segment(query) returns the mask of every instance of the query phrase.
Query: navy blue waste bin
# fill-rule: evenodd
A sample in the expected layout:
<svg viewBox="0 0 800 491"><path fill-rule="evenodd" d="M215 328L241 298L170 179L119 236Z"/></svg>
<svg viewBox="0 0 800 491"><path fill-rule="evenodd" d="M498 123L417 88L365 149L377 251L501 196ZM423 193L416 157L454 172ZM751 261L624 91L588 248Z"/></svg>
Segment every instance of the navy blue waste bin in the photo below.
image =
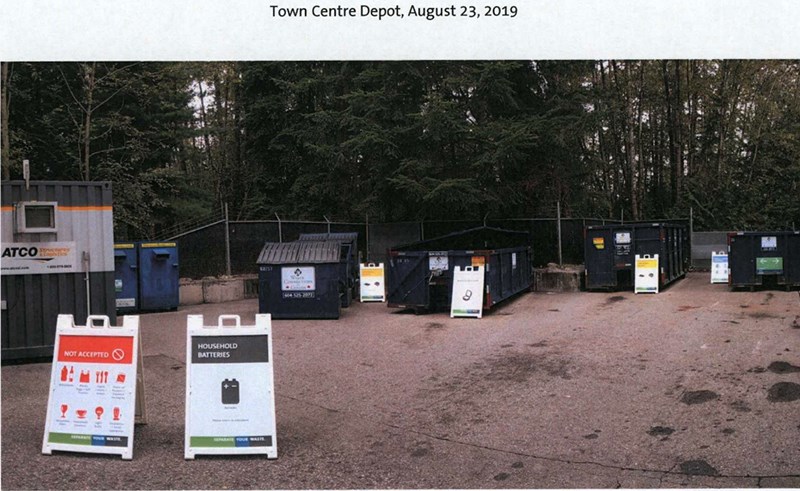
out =
<svg viewBox="0 0 800 491"><path fill-rule="evenodd" d="M177 244L173 242L141 242L138 249L139 253L140 310L153 311L173 310L178 308L179 302L179 273L178 250Z"/></svg>
<svg viewBox="0 0 800 491"><path fill-rule="evenodd" d="M299 241L284 243L266 243L259 256L257 263L259 267L259 313L269 313L275 319L296 319L301 318L334 319L339 318L341 305L340 270L340 243L333 241Z"/></svg>
<svg viewBox="0 0 800 491"><path fill-rule="evenodd" d="M115 274L114 278L116 310L121 313L136 312L139 308L139 286L138 257L136 243L114 243L114 256Z"/></svg>
<svg viewBox="0 0 800 491"><path fill-rule="evenodd" d="M492 309L496 304L529 289L533 282L533 251L528 245L528 233L487 227L478 227L410 244L394 247L388 251L386 278L388 307L412 309L416 312L449 309L451 305L453 282L454 267L485 266L485 277L484 310Z"/></svg>
<svg viewBox="0 0 800 491"><path fill-rule="evenodd" d="M737 288L748 287L752 289L763 286L782 286L788 289L795 287L800 287L800 231L751 231L730 233L728 237L728 262L730 270L729 281L731 288Z"/></svg>

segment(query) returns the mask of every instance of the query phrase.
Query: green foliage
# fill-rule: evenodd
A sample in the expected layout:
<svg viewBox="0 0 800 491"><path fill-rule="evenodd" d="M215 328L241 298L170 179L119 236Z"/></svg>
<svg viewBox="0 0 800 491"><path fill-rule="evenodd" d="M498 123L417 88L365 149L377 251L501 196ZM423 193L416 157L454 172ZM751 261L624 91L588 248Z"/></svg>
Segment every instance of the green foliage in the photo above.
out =
<svg viewBox="0 0 800 491"><path fill-rule="evenodd" d="M116 231L119 237L134 238L158 235L158 230L213 213L227 202L232 217L313 219L398 220L552 216L559 200L566 215L643 219L685 217L692 208L697 229L790 228L800 226L800 70L797 61L621 61L477 61L142 63L14 63L10 71L9 152L12 177L19 177L21 159L30 158L36 179L107 179L114 182Z"/></svg>

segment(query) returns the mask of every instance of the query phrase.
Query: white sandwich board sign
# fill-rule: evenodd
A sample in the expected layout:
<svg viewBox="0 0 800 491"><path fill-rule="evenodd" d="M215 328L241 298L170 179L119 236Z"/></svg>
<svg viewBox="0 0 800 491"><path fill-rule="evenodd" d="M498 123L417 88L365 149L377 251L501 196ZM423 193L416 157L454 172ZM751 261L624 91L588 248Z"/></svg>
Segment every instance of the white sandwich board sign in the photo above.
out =
<svg viewBox="0 0 800 491"><path fill-rule="evenodd" d="M137 372L141 365L141 353L139 341L139 316L124 316L122 327L110 326L108 316L88 316L86 326L74 326L73 315L58 315L55 344L42 453L49 454L56 450L90 453L118 454L127 460L132 459L135 414L139 406L137 396L144 397L143 381ZM141 413L144 405L141 400Z"/></svg>
<svg viewBox="0 0 800 491"><path fill-rule="evenodd" d="M384 264L380 263L377 265L373 263L363 264L360 264L360 302L381 302L385 301L385 277Z"/></svg>
<svg viewBox="0 0 800 491"><path fill-rule="evenodd" d="M482 318L483 300L484 278L484 266L467 266L463 268L456 266L453 271L453 284L451 302L451 317L473 317Z"/></svg>
<svg viewBox="0 0 800 491"><path fill-rule="evenodd" d="M728 261L728 256L727 252L712 252L711 263L711 283L728 283L729 272Z"/></svg>
<svg viewBox="0 0 800 491"><path fill-rule="evenodd" d="M634 293L658 293L659 289L659 254L641 256L637 254L635 257L635 269L634 274L635 278Z"/></svg>
<svg viewBox="0 0 800 491"><path fill-rule="evenodd" d="M187 359L185 441L185 459L192 459L199 454L264 454L269 458L277 458L276 429L273 372L271 315L257 313L254 326L242 326L239 315L220 315L217 326L203 326L203 315L189 315L187 319ZM226 321L234 321L235 325L226 325Z"/></svg>

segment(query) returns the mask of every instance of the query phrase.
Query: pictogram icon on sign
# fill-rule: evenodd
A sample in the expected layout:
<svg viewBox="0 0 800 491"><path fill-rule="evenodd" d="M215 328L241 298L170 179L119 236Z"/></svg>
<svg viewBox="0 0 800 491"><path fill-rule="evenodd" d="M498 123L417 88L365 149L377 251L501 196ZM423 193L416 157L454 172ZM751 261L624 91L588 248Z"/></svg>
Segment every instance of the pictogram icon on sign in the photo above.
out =
<svg viewBox="0 0 800 491"><path fill-rule="evenodd" d="M125 355L125 353L122 349L118 348L112 351L112 355L113 359L118 361L123 359Z"/></svg>

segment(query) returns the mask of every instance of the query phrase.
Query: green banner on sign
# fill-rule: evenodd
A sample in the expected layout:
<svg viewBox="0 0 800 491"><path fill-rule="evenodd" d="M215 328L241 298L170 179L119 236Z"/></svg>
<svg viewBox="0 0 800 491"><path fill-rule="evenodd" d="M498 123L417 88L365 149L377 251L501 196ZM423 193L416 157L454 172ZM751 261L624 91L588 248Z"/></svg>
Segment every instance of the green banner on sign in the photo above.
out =
<svg viewBox="0 0 800 491"><path fill-rule="evenodd" d="M50 432L48 436L48 442L55 443L77 445L92 445L92 435L63 433L55 432Z"/></svg>
<svg viewBox="0 0 800 491"><path fill-rule="evenodd" d="M211 437L190 437L190 447L236 447L235 437L227 437L213 436Z"/></svg>
<svg viewBox="0 0 800 491"><path fill-rule="evenodd" d="M757 257L756 260L756 266L757 274L779 274L783 272L783 257Z"/></svg>

